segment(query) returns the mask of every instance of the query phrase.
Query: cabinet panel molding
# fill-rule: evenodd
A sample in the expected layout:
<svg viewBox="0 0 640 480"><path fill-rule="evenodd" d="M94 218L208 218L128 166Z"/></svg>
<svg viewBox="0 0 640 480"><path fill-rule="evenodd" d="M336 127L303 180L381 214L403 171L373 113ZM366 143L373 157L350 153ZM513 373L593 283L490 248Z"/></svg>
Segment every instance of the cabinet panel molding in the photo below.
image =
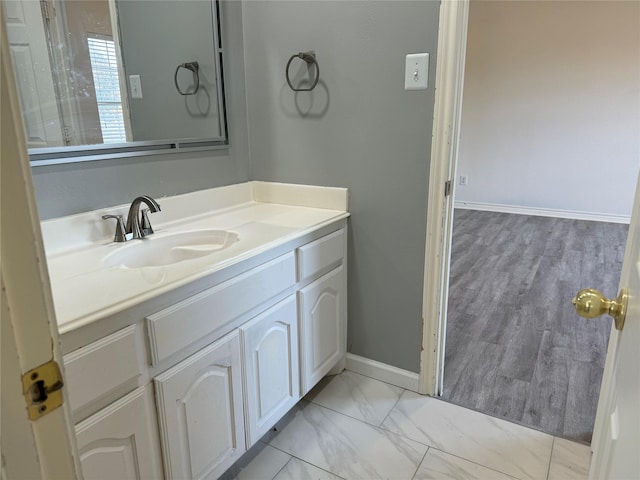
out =
<svg viewBox="0 0 640 480"><path fill-rule="evenodd" d="M142 373L142 367L137 350L136 337L136 325L131 325L125 328L70 353L64 356L65 377L69 390L69 401L73 413L79 411L98 399L112 392L121 394L136 388L138 378Z"/></svg>
<svg viewBox="0 0 640 480"><path fill-rule="evenodd" d="M298 281L302 281L323 270L327 270L340 264L345 254L345 230L341 229L297 249L297 263Z"/></svg>
<svg viewBox="0 0 640 480"><path fill-rule="evenodd" d="M344 267L340 266L299 291L299 305L301 322L302 388L302 395L306 393L343 358L346 352L346 336L345 332L346 312L346 292L344 272Z"/></svg>
<svg viewBox="0 0 640 480"><path fill-rule="evenodd" d="M84 477L91 480L134 479L142 479L137 469L135 454L135 447L132 437L127 437L119 439L101 440L91 445L89 449L80 456Z"/></svg>
<svg viewBox="0 0 640 480"><path fill-rule="evenodd" d="M223 327L236 318L292 287L295 283L295 260L293 252L286 254L227 281L147 317L152 363L155 365L205 336L210 334Z"/></svg>
<svg viewBox="0 0 640 480"><path fill-rule="evenodd" d="M76 434L84 478L94 480L111 480L116 479L129 480L162 478L162 469L158 441L157 424L151 392L147 387L141 387L80 423L76 427Z"/></svg>
<svg viewBox="0 0 640 480"><path fill-rule="evenodd" d="M167 477L177 479L203 479L216 478L237 460L246 449L244 430L240 352L239 337L236 331L200 351L154 379L162 438L162 446Z"/></svg>
<svg viewBox="0 0 640 480"><path fill-rule="evenodd" d="M299 400L299 373L298 328L296 297L292 295L241 327L244 355L243 353L246 379L245 388L247 420L247 431L250 447L257 441Z"/></svg>

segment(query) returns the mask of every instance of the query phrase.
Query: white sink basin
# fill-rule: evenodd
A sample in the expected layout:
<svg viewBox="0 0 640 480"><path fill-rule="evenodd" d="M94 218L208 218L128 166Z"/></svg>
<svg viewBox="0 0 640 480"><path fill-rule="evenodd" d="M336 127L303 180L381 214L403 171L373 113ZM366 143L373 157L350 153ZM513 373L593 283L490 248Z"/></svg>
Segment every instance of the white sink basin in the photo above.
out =
<svg viewBox="0 0 640 480"><path fill-rule="evenodd" d="M139 268L169 265L205 256L229 247L239 239L237 233L223 230L198 230L200 231L182 232L158 236L154 235L140 240L131 240L105 257L104 263L109 266L118 266L130 268Z"/></svg>

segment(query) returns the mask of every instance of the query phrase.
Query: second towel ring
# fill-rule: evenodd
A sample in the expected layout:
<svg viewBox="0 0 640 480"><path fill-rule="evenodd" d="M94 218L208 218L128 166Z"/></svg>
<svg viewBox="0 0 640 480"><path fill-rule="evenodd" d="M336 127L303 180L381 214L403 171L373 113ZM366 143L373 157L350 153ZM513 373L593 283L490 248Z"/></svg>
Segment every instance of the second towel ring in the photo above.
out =
<svg viewBox="0 0 640 480"><path fill-rule="evenodd" d="M199 65L197 61L187 62L181 64L176 68L174 76L174 82L177 90L181 95L185 96L190 95L194 95L198 92L200 80L199 79ZM178 73L181 68L185 68L193 73L195 84L193 91L182 91L178 83Z"/></svg>
<svg viewBox="0 0 640 480"><path fill-rule="evenodd" d="M316 59L315 52L311 51L306 52L301 52L297 54L291 56L287 63L286 68L286 80L290 88L294 91L310 91L314 89L317 84L319 80L319 67L318 63ZM299 58L303 60L308 64L314 64L316 69L316 74L315 79L312 84L309 88L296 88L292 85L289 74L289 70L291 63L295 58Z"/></svg>

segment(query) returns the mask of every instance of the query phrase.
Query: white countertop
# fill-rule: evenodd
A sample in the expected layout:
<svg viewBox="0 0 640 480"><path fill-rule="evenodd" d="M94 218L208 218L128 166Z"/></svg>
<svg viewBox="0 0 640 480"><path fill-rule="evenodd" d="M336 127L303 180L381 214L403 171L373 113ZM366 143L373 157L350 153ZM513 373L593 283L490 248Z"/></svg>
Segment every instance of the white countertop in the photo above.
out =
<svg viewBox="0 0 640 480"><path fill-rule="evenodd" d="M125 309L281 245L348 216L347 190L342 188L306 186L258 182L250 182L171 197L156 198L163 211L149 215L157 238L169 234L207 229L225 230L237 233L239 240L226 248L202 257L170 265L139 268L105 265L104 258L113 251L132 242L145 242L135 239L125 243L113 243L114 223L101 221L101 215L119 213L126 216L128 205L120 206L42 222L42 227L59 331L63 334Z"/></svg>

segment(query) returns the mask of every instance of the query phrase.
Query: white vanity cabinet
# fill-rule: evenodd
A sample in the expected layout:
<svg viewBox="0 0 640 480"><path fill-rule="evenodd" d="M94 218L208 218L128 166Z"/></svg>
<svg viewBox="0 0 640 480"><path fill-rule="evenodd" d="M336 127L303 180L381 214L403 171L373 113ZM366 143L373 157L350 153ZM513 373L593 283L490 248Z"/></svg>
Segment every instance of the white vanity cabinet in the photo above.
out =
<svg viewBox="0 0 640 480"><path fill-rule="evenodd" d="M241 327L246 387L246 412L249 446L254 444L300 399L298 347L298 328L296 298L292 295Z"/></svg>
<svg viewBox="0 0 640 480"><path fill-rule="evenodd" d="M155 479L163 477L158 445L157 430L152 393L148 387L140 387L111 405L76 425L76 434L83 474L85 480L130 480Z"/></svg>
<svg viewBox="0 0 640 480"><path fill-rule="evenodd" d="M239 337L237 330L198 352L154 379L162 438L165 472L168 479L216 479L246 451L243 412L243 395Z"/></svg>
<svg viewBox="0 0 640 480"><path fill-rule="evenodd" d="M74 415L83 471L86 479L217 479L289 411L326 373L342 368L346 351L346 245L345 224L341 221L271 250L266 250L224 272L144 302L68 336L66 341L75 346L64 357L71 407Z"/></svg>

